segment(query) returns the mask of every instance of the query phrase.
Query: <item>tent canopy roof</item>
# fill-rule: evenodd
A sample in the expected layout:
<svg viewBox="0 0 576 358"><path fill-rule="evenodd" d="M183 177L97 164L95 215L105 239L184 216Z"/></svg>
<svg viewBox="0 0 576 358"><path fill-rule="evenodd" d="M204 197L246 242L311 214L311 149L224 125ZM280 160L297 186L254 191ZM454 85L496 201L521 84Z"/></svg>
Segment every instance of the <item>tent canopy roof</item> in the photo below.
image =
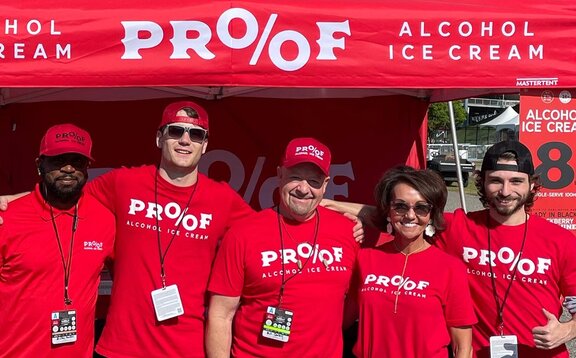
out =
<svg viewBox="0 0 576 358"><path fill-rule="evenodd" d="M495 93L517 93L516 89L453 89L449 90L435 89L423 89L353 88L304 88L282 87L217 87L185 86L177 87L172 86L168 87L102 87L86 88L68 87L46 88L0 88L0 106L12 103L26 103L65 100L108 101L137 100L159 98L173 98L187 96L211 100L215 100L234 96L238 97L303 99L308 98L359 98L394 95L405 95L420 98L434 102L439 102L464 98L475 97Z"/></svg>
<svg viewBox="0 0 576 358"><path fill-rule="evenodd" d="M0 25L1 62L0 71L1 104L56 99L137 99L184 95L210 99L238 96L294 98L328 98L377 96L385 94L404 94L433 101L457 99L492 93L518 93L523 88L576 87L576 68L572 62L576 55L576 47L568 45L575 30L573 1L563 0L547 3L518 0L466 0L454 3L422 0L403 2L389 0L341 1L338 5L322 0L295 0L290 2L251 0L232 2L221 0L175 0L161 6L154 2L103 0L86 7L63 0L44 2L36 0L23 0L0 5L0 9L6 18Z"/></svg>

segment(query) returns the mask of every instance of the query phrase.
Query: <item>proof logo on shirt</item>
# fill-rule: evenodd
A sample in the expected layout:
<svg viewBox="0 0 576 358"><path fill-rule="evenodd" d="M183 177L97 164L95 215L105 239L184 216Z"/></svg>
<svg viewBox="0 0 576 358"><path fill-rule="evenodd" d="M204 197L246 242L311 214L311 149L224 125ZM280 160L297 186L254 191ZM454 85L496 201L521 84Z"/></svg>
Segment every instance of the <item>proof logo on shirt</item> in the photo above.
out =
<svg viewBox="0 0 576 358"><path fill-rule="evenodd" d="M84 246L83 244L84 250L102 251L103 249L103 242L91 241L84 241Z"/></svg>
<svg viewBox="0 0 576 358"><path fill-rule="evenodd" d="M284 264L292 263L297 264L298 260L305 260L310 258L312 264L319 262L325 263L325 265L330 265L337 262L338 263L342 261L343 257L343 247L332 247L320 248L319 243L313 246L307 243L300 243L295 250L293 249L261 251L262 267L269 267L274 262L279 259L284 261Z"/></svg>

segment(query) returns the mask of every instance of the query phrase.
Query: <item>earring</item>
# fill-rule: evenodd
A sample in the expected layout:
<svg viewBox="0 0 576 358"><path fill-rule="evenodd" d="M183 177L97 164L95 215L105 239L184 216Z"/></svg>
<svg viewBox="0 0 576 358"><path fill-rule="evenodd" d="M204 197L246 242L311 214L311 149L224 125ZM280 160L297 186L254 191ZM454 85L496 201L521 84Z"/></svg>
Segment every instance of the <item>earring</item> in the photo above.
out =
<svg viewBox="0 0 576 358"><path fill-rule="evenodd" d="M386 227L386 233L391 234L393 232L393 228L391 224L390 219L388 216L386 219L387 222Z"/></svg>
<svg viewBox="0 0 576 358"><path fill-rule="evenodd" d="M38 166L37 171L39 176L41 176L41 171L39 167Z"/></svg>
<svg viewBox="0 0 576 358"><path fill-rule="evenodd" d="M431 221L426 227L425 230L425 235L429 237L433 237L436 231L436 230Z"/></svg>

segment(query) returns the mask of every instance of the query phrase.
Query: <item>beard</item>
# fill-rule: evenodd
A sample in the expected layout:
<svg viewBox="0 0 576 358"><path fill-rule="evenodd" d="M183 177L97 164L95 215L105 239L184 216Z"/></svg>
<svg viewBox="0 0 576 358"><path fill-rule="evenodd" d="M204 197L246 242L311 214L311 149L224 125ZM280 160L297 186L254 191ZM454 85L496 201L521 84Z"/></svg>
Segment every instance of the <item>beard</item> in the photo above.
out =
<svg viewBox="0 0 576 358"><path fill-rule="evenodd" d="M47 198L53 198L57 200L62 203L76 203L80 197L83 188L87 180L77 180L76 184L72 185L64 186L58 185L58 180L50 181L44 180L43 183L44 188Z"/></svg>
<svg viewBox="0 0 576 358"><path fill-rule="evenodd" d="M295 219L299 221L306 220L313 215L320 201L315 198L311 200L308 200L304 202L300 202L296 200L291 200L292 198L291 196L285 204L289 211L291 216Z"/></svg>
<svg viewBox="0 0 576 358"><path fill-rule="evenodd" d="M495 210L499 215L507 217L511 216L523 208L528 199L528 195L524 195L517 197L513 197L511 196L507 197L503 197L499 195L495 195L497 196L492 197L489 202L489 206ZM514 200L515 204L511 207L502 207L497 204L502 200Z"/></svg>

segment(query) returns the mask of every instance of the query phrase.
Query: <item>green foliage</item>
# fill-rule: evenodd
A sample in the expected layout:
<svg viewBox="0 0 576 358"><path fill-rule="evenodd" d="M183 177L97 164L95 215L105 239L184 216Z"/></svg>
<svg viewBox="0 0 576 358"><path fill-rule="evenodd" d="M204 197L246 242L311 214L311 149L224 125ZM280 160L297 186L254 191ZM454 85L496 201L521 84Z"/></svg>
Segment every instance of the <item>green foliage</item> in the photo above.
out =
<svg viewBox="0 0 576 358"><path fill-rule="evenodd" d="M446 130L450 129L450 120L448 103L444 102L439 102L430 104L428 112L428 127L429 131L442 130ZM467 118L467 114L462 101L453 101L454 116L455 118L456 126L462 125Z"/></svg>

